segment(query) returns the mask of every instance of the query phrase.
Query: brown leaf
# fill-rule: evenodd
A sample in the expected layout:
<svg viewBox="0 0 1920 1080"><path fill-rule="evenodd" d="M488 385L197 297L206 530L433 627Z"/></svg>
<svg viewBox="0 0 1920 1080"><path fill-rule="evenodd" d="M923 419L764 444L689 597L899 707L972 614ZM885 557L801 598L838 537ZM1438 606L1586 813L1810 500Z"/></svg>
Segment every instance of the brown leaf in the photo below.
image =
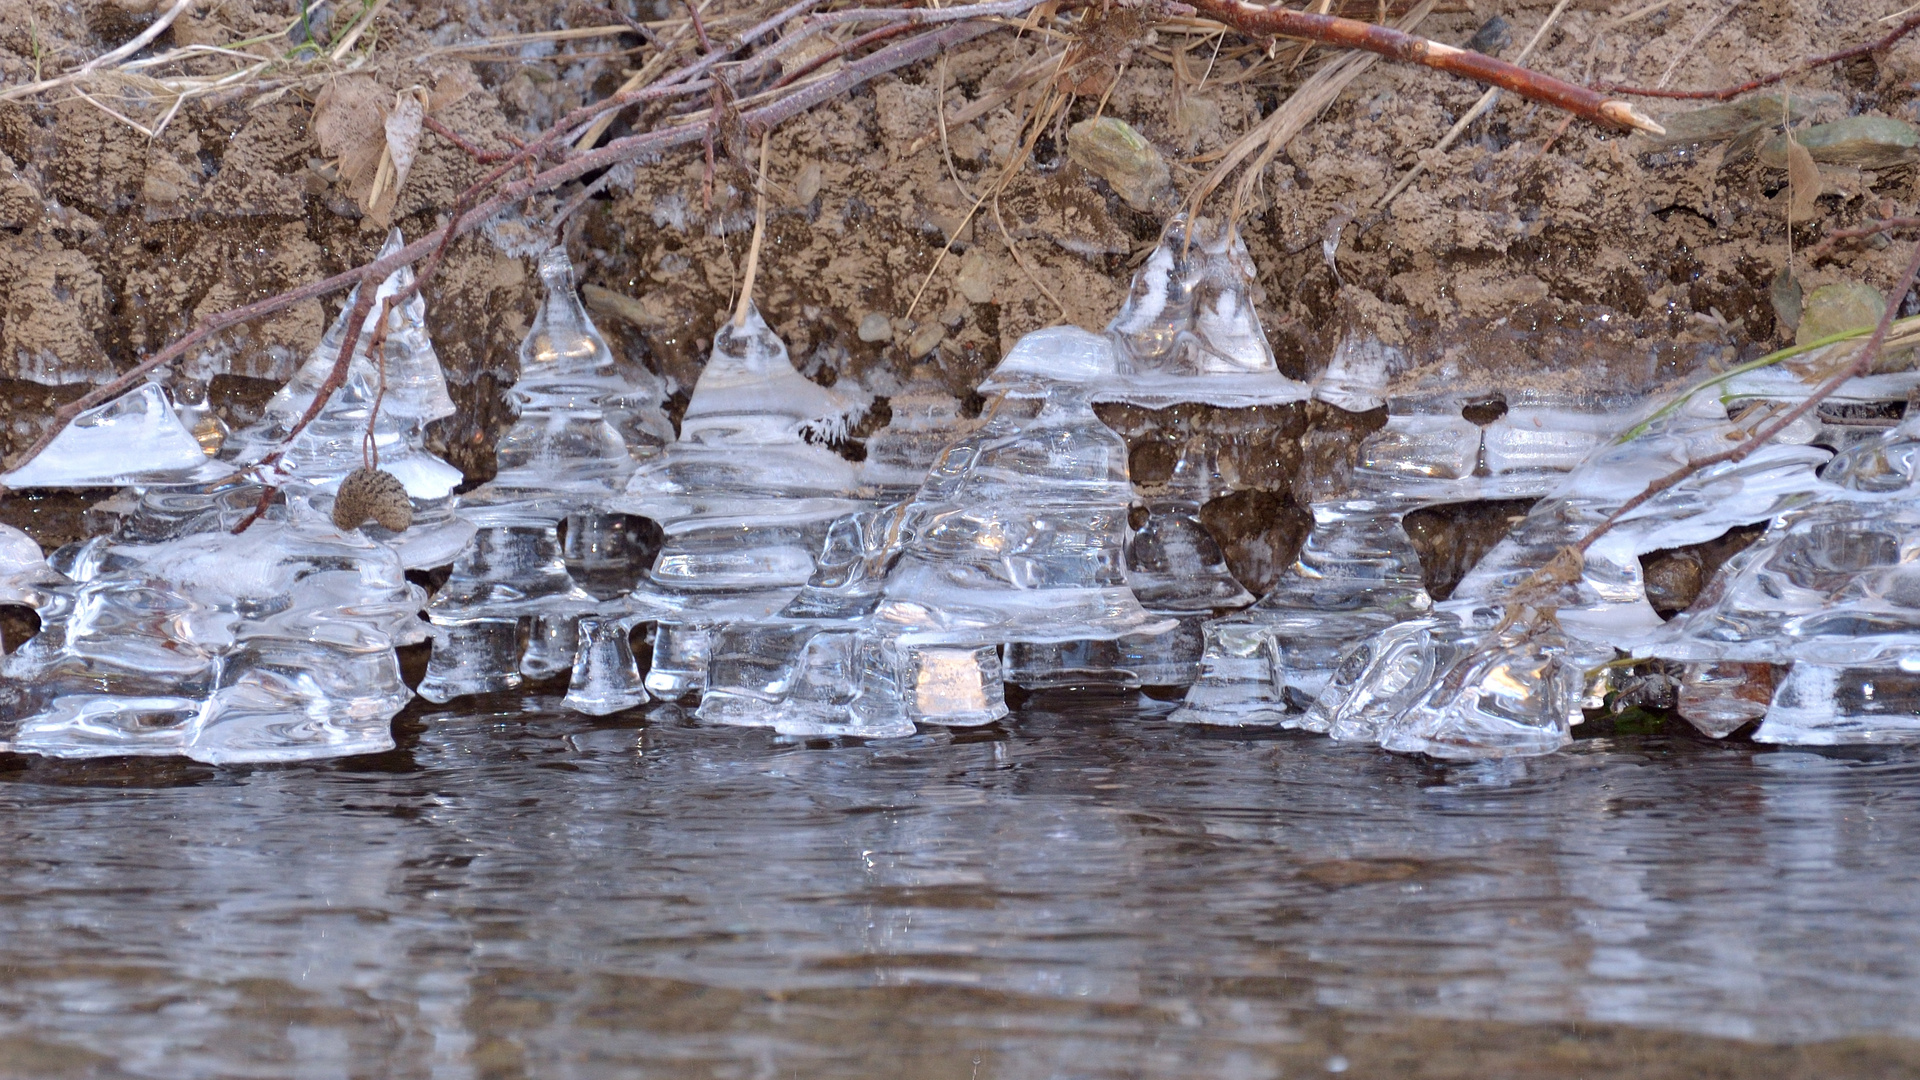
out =
<svg viewBox="0 0 1920 1080"><path fill-rule="evenodd" d="M1816 201L1822 193L1822 180L1819 168L1808 150L1789 134L1787 144L1787 166L1791 195L1788 217L1789 221L1810 219L1817 210Z"/></svg>
<svg viewBox="0 0 1920 1080"><path fill-rule="evenodd" d="M341 178L347 185L349 195L366 208L387 149L385 125L390 92L372 79L364 76L348 76L336 79L322 89L315 104L311 128L323 154L337 161Z"/></svg>
<svg viewBox="0 0 1920 1080"><path fill-rule="evenodd" d="M390 222L401 191L414 162L423 127L429 96L424 88L416 86L396 94L395 103L384 120L385 154L379 165L374 185L364 205L373 221L384 226Z"/></svg>

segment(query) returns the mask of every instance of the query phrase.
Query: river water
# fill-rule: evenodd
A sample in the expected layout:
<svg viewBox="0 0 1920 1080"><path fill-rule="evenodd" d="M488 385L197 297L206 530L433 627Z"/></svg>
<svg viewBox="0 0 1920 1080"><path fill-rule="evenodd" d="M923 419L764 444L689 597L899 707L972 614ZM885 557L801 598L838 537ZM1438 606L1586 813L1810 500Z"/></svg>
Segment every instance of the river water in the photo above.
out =
<svg viewBox="0 0 1920 1080"><path fill-rule="evenodd" d="M1657 735L1585 740L1551 759L1446 766L1292 735L1211 732L1168 724L1161 703L1042 697L1001 727L866 744L794 743L759 732L695 728L672 707L601 721L559 713L543 698L404 715L397 752L318 766L220 769L166 761L61 762L0 756L0 1073L8 1076L293 1077L605 1077L1914 1076L1920 1069L1920 854L1920 752L1902 749L1815 753Z"/></svg>

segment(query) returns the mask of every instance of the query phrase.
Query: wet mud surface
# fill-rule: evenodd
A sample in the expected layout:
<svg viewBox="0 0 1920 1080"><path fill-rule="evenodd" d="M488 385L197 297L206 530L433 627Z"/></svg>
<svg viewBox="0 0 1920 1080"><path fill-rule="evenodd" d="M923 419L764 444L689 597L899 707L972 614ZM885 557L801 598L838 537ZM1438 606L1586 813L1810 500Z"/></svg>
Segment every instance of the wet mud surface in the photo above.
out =
<svg viewBox="0 0 1920 1080"><path fill-rule="evenodd" d="M539 697L407 712L394 753L309 767L217 769L178 761L73 763L0 756L0 1045L9 1075L99 1077L439 1076L1257 1077L1899 1077L1920 1069L1920 903L1909 836L1920 826L1919 757L1900 749L1828 754L1706 742L1679 729L1584 740L1549 760L1445 766L1303 737L1207 732L1165 723L1165 704L1042 694L1004 726L861 745L781 742L763 733L691 727L671 706L599 722L555 712Z"/></svg>
<svg viewBox="0 0 1920 1080"><path fill-rule="evenodd" d="M1817 211L1788 230L1786 174L1738 140L1676 145L1602 131L1509 96L1444 153L1431 148L1480 94L1479 87L1430 71L1377 63L1284 150L1243 205L1243 229L1264 288L1260 314L1288 374L1313 376L1344 335L1374 336L1408 353L1398 391L1504 397L1536 391L1625 401L1786 341L1768 298L1773 276L1828 229L1856 224L1911 194L1914 165L1826 166ZM1096 113L1128 121L1168 160L1175 195L1189 193L1230 143L1277 107L1325 58L1146 28L1132 13L1096 21L1082 60L1061 78L1077 94L1049 128L1023 140L1049 38L992 35L878 81L777 129L769 146L774 199L756 297L807 376L872 402L865 435L885 421L888 400L918 378L965 401L1012 340L1054 321L1101 326L1174 202L1141 212L1066 154L1066 127ZM313 132L312 105L330 79L309 71L272 96L196 99L151 140L79 97L0 105L0 399L0 454L17 453L45 424L48 411L216 312L346 268L376 252L386 229L359 205ZM721 140L711 169L697 147L623 173L571 225L568 238L595 312L624 362L662 373L683 408L716 325L734 301L752 223L751 148ZM402 4L356 79L384 93L414 84L465 89L434 116L482 146L497 147L618 86L639 36L487 45L504 34L607 23L602 9L477 0L463 5ZM1720 86L1883 32L1852 5L1682 0L1665 5L1576 4L1563 14L1529 62L1573 80ZM504 396L537 295L530 259L554 204L539 201L458 245L427 294L435 338L462 413L436 425L431 446L479 483L493 473L492 445L511 420ZM1259 592L1290 559L1304 528L1296 466L1337 449L1307 433L1354 423L1285 417L1207 515L1244 582ZM0 0L0 76L13 83L99 53L152 20L140 0ZM229 334L185 363L183 375L216 379L215 404L238 425L312 345L343 296L306 302ZM1884 54L1795 78L1796 114L1820 121L1853 114L1912 120L1920 46L1910 39ZM431 133L391 215L411 236L426 231L483 167ZM270 0L238 0L184 19L157 44L217 43L280 30L290 15ZM1840 280L1888 286L1904 249L1875 241L1791 261L1804 290ZM1551 4L1441 3L1417 30L1460 43L1497 14L1524 43ZM52 546L73 536L60 518L7 503L0 515ZM753 8L713 4L707 18L721 38L751 22ZM1506 512L1495 507L1436 544L1452 552ZM1418 162L1427 172L1387 207L1381 197ZM320 34L341 31L354 11L323 9ZM973 204L1016 161L999 200ZM623 12L645 19L678 13L645 5ZM1694 107L1655 102L1661 118Z"/></svg>

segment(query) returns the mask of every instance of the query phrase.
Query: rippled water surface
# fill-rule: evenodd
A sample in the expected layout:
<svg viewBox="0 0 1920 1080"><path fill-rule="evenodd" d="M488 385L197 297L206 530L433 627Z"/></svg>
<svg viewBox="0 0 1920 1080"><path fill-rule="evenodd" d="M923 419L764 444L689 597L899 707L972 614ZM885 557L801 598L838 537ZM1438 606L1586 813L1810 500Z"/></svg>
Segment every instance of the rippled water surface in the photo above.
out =
<svg viewBox="0 0 1920 1080"><path fill-rule="evenodd" d="M1920 752L1812 753L1654 736L1588 740L1550 760L1448 767L1294 736L1224 736L1165 723L1166 706L1051 698L999 728L861 745L784 743L762 733L692 728L673 709L597 722L511 701L494 712L409 712L396 753L314 767L221 770L168 762L63 763L0 756L0 1074L167 1077L858 1076L890 1077L1357 1076L1914 1076L1920 1067L1920 801Z"/></svg>

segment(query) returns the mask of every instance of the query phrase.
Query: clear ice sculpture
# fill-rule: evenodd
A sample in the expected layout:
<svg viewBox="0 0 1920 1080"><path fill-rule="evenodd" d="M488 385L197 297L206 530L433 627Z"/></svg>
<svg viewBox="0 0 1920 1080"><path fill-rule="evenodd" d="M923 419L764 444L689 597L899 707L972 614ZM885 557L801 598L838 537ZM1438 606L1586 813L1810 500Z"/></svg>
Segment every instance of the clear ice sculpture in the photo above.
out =
<svg viewBox="0 0 1920 1080"><path fill-rule="evenodd" d="M1580 717L1589 671L1662 627L1645 594L1638 557L1654 551L1705 542L1738 525L1769 519L1805 499L1827 450L1775 443L1740 461L1714 465L1661 492L1626 516L1587 550L1581 563L1552 580L1535 574L1556 565L1562 551L1582 539L1652 482L1728 446L1739 431L1716 396L1695 393L1589 457L1466 575L1451 598L1426 617L1401 622L1354 645L1342 658L1300 724L1344 741L1373 741L1390 750L1456 758L1536 755L1564 746Z"/></svg>
<svg viewBox="0 0 1920 1080"><path fill-rule="evenodd" d="M226 527L195 532L156 544L124 543L102 536L63 548L51 562L69 580L42 588L42 630L0 665L0 740L7 749L50 756L181 755L212 763L301 760L391 750L390 721L411 696L401 679L395 647L424 640L423 591L407 582L397 553L358 531L342 532L315 506L313 490L295 482L284 501L238 536L229 531L241 512L236 506Z"/></svg>
<svg viewBox="0 0 1920 1080"><path fill-rule="evenodd" d="M615 358L578 299L571 263L563 246L543 252L538 267L547 295L520 350L520 375L511 392L519 415L497 447L498 475L487 484L458 498L457 514L479 532L453 562L451 575L428 608L436 640L420 695L437 703L468 694L502 691L573 670L579 648L579 620L629 590L635 582L625 569L637 556L627 522L601 508L624 488L636 465L636 453L649 456L672 437L672 428L660 412L658 384L637 386L616 370ZM608 421L604 401L639 414L647 442L635 447ZM568 562L593 562L587 590L573 579ZM595 633L611 635L611 628L596 623ZM520 642L523 621L528 634L524 650Z"/></svg>
<svg viewBox="0 0 1920 1080"><path fill-rule="evenodd" d="M1125 442L1094 415L1090 398L1120 367L1113 340L1071 326L1036 331L1017 342L981 389L1001 396L986 425L945 452L902 515L900 557L886 578L875 622L885 633L878 669L890 670L908 718L951 725L988 722L1006 713L997 647L1008 642L1008 651L1076 661L1074 650L1047 647L1169 633L1177 621L1148 611L1136 599L1126 572L1126 519L1132 496Z"/></svg>
<svg viewBox="0 0 1920 1080"><path fill-rule="evenodd" d="M1129 402L1155 409L1195 401L1229 408L1281 404L1306 400L1311 388L1281 374L1254 308L1258 293L1254 266L1237 231L1197 221L1190 233L1185 217L1175 217L1157 247L1134 277L1127 300L1106 330L1117 351L1116 374L1091 390L1093 401Z"/></svg>
<svg viewBox="0 0 1920 1080"><path fill-rule="evenodd" d="M1757 741L1809 745L1920 741L1920 540L1920 418L1911 413L1896 428L1846 451L1825 466L1811 500L1778 516L1757 542L1725 563L1694 604L1634 652L1687 663L1680 704L1684 716L1710 735L1723 736L1762 716Z"/></svg>
<svg viewBox="0 0 1920 1080"><path fill-rule="evenodd" d="M716 632L723 626L745 633L775 617L815 573L815 559L834 520L870 508L857 467L820 443L840 438L864 405L803 378L793 367L785 346L750 303L739 320L723 323L681 423L680 438L637 469L609 508L658 521L666 539L652 567L632 592L625 620L599 620L607 658L619 667L611 676L595 668L584 650L574 673L599 688L623 687L604 701L570 697L570 706L591 712L648 694L667 701L706 691ZM655 622L653 656L644 686L620 684L628 669L613 639L619 623Z"/></svg>
<svg viewBox="0 0 1920 1080"><path fill-rule="evenodd" d="M472 526L454 515L453 489L464 479L460 471L424 448L425 424L455 413L442 368L428 332L424 299L416 292L389 312L384 345L378 358L369 351L385 300L414 282L412 267L402 267L383 281L355 345L345 384L333 393L312 422L288 446L267 480L298 479L330 495L351 472L369 464L394 475L405 487L413 506L413 525L399 535L372 525L370 534L395 546L408 569L447 565L472 536ZM226 439L220 454L226 460L255 467L283 445L333 369L346 338L358 293L356 289L309 358L267 403L261 420ZM396 228L381 251L383 258L405 246Z"/></svg>
<svg viewBox="0 0 1920 1080"><path fill-rule="evenodd" d="M923 366L900 392L888 398L892 416L887 425L866 440L866 459L861 466L863 482L881 491L906 499L916 491L934 462L947 447L979 425L979 419L962 417L959 400Z"/></svg>
<svg viewBox="0 0 1920 1080"><path fill-rule="evenodd" d="M1428 394L1396 396L1389 386L1398 359L1384 346L1349 343L1342 345L1314 392L1344 409L1387 408L1386 426L1363 439L1354 468L1342 475L1315 477L1308 507L1314 523L1298 557L1259 603L1207 624L1202 672L1174 719L1207 724L1309 726L1308 711L1351 646L1397 623L1425 615L1432 608L1417 553L1402 524L1405 514L1425 506L1543 496L1605 439L1607 430L1625 421L1609 417L1602 402L1514 395L1506 413L1484 427L1464 418L1462 396Z"/></svg>
<svg viewBox="0 0 1920 1080"><path fill-rule="evenodd" d="M876 737L909 733L918 721L960 727L992 722L1006 714L1001 648L1012 641L1042 646L1166 633L1176 622L1143 609L1128 583L1124 542L1130 491L1125 442L1099 421L1089 402L1093 390L1116 374L1118 364L1111 340L1073 327L1055 327L1022 337L980 389L993 396L979 426L941 452L911 501L845 515L832 524L813 576L776 617L717 629L708 640L709 685L698 715L718 722L764 724L789 734L847 734Z"/></svg>
<svg viewBox="0 0 1920 1080"><path fill-rule="evenodd" d="M1126 302L1106 330L1115 352L1115 374L1091 388L1089 400L1160 408L1192 402L1232 408L1285 404L1306 399L1310 388L1281 374L1254 308L1258 284L1244 243L1234 231L1200 222L1189 232L1185 217L1176 217L1135 277ZM1152 612L1179 620L1173 628L1156 634L1059 642L1014 641L1006 650L1006 680L1029 689L1075 686L1186 686L1197 677L1203 644L1201 625L1205 618L1248 605L1254 599L1231 577L1218 544L1199 519L1200 505L1220 493L1211 444L1195 437L1184 447L1172 481L1145 499L1148 518L1127 545L1126 563L1136 596Z"/></svg>
<svg viewBox="0 0 1920 1080"><path fill-rule="evenodd" d="M134 485L207 483L232 474L233 467L208 457L200 443L179 420L163 387L150 381L113 400L80 413L36 458L0 476L0 484L16 490L40 487L123 487Z"/></svg>

